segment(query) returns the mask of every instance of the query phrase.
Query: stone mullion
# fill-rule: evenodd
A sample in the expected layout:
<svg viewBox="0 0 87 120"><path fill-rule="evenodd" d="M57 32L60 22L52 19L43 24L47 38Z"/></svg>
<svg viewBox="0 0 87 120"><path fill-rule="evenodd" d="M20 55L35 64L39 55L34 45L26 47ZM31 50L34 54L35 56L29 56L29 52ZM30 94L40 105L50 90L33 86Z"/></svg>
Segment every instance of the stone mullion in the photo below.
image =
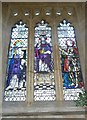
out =
<svg viewBox="0 0 87 120"><path fill-rule="evenodd" d="M34 25L32 24L32 20L31 22L32 26L31 31L31 56L30 60L31 70L30 69L31 76L30 80L31 86L31 101L32 103L34 99L33 95L34 97Z"/></svg>
<svg viewBox="0 0 87 120"><path fill-rule="evenodd" d="M83 78L84 83L85 87L85 89L87 89L87 85L85 84L86 82L85 76L86 78L85 69L85 6L84 2L82 6L81 4L80 6L75 8L76 14L76 21L75 19L76 23L75 27L76 29L76 37L77 43L79 54L80 61L81 65L81 67ZM79 9L79 13L78 15L78 11ZM82 14L83 12L84 10L84 14ZM79 34L80 33L82 34ZM82 56L84 57L81 57Z"/></svg>
<svg viewBox="0 0 87 120"><path fill-rule="evenodd" d="M58 82L59 94L59 101L62 101L64 99L63 96L63 80L62 75L61 64L60 60L61 62L60 57L59 50L59 46L57 45L56 53L59 53L57 54L57 58L58 62L57 60L58 70ZM58 39L58 38L57 37L57 39Z"/></svg>
<svg viewBox="0 0 87 120"><path fill-rule="evenodd" d="M28 66L27 64L28 68L27 79L27 103L30 104L33 102L33 51L34 41L33 43L34 39L34 33L32 23L32 19L30 20L29 31L29 38L28 51Z"/></svg>
<svg viewBox="0 0 87 120"><path fill-rule="evenodd" d="M63 83L61 69L60 62L60 58L58 45L58 41L57 32L56 24L54 21L53 32L52 34L54 35L52 35L54 40L53 41L53 48L54 62L54 69L55 79L56 93L56 100L59 101L63 100Z"/></svg>

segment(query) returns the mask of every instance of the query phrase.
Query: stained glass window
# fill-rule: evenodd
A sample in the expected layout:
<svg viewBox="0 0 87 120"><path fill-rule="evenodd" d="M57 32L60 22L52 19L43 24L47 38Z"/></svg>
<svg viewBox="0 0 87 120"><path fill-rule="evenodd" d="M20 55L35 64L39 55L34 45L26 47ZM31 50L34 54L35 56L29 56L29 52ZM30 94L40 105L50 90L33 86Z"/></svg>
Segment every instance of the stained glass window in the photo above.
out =
<svg viewBox="0 0 87 120"><path fill-rule="evenodd" d="M19 24L14 25L16 26L12 28L11 34L11 38L9 46L8 59L7 67L6 76L6 80L5 97L5 101L25 101L26 99L26 74L27 58L27 49L28 33L28 29L25 24L21 21L19 22L17 23Z"/></svg>
<svg viewBox="0 0 87 120"><path fill-rule="evenodd" d="M62 71L63 82L63 86L64 90L63 91L64 95L64 99L67 100L77 100L77 98L79 94L83 88L84 86L82 78L81 68L80 63L79 55L77 45L76 39L75 30L73 26L71 26L71 23L65 20L63 20L59 25L57 29L58 33L58 42L60 54L61 64L60 62Z"/></svg>
<svg viewBox="0 0 87 120"><path fill-rule="evenodd" d="M54 101L56 98L55 93L55 89L54 72L54 65L53 58L52 41L52 30L50 26L49 27L47 22L46 24L44 20L42 20L40 24L39 22L35 28L35 32L34 49L34 57L35 55L34 60L34 100L37 101Z"/></svg>

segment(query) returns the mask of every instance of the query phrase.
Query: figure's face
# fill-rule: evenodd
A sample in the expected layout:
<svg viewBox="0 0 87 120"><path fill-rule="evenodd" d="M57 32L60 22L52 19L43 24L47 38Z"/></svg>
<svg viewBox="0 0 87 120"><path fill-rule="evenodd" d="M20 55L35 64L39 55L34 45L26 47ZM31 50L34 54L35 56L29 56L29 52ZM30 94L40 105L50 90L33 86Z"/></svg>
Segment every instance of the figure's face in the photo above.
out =
<svg viewBox="0 0 87 120"><path fill-rule="evenodd" d="M42 44L45 44L45 38L43 36L41 42L42 40Z"/></svg>
<svg viewBox="0 0 87 120"><path fill-rule="evenodd" d="M26 62L23 58L21 61L21 65L24 65L25 61Z"/></svg>
<svg viewBox="0 0 87 120"><path fill-rule="evenodd" d="M14 79L17 79L17 75L14 75Z"/></svg>
<svg viewBox="0 0 87 120"><path fill-rule="evenodd" d="M68 40L67 43L68 46L72 47L73 45L72 41L70 40Z"/></svg>
<svg viewBox="0 0 87 120"><path fill-rule="evenodd" d="M24 52L20 49L22 48L19 48L18 53L21 59L22 57L23 59L23 56Z"/></svg>

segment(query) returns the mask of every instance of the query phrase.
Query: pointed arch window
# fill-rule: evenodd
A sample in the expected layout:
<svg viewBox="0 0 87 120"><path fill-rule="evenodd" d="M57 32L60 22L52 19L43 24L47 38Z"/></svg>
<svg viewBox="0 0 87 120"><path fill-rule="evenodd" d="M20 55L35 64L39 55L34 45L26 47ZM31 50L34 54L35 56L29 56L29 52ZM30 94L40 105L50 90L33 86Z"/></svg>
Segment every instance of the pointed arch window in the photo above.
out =
<svg viewBox="0 0 87 120"><path fill-rule="evenodd" d="M52 41L52 30L50 26L43 20L41 22L36 25L35 29L35 33L34 48L34 54L35 52L34 57L34 100L37 101L54 101L56 98L55 93L55 89L54 72L54 65L53 58Z"/></svg>
<svg viewBox="0 0 87 120"><path fill-rule="evenodd" d="M52 35L52 29L49 25L48 23L43 20L40 20L42 21L35 25L34 32L35 32L34 37L34 79L34 101L55 101L56 99L55 81L54 74L54 63L53 54ZM8 58L6 74L6 84L4 97L5 101L25 101L26 99L26 77L27 57L28 37L28 27L21 21L19 21L12 29L11 33L11 37L9 45L8 54ZM84 88L83 80L82 75L80 62L77 44L75 30L71 23L66 20L63 20L59 25L57 28L58 36L58 41L60 57L60 61L62 74L63 82L63 89L64 99L67 100L77 100L78 95Z"/></svg>
<svg viewBox="0 0 87 120"><path fill-rule="evenodd" d="M11 33L11 37L8 51L8 59L6 75L6 79L5 96L5 101L25 101L26 99L26 75L27 59L27 54L28 38L28 27L26 27L26 23L25 25L22 21L19 21L12 29Z"/></svg>
<svg viewBox="0 0 87 120"><path fill-rule="evenodd" d="M72 27L71 23L66 20L63 20L59 25L57 28L58 34L58 42L60 55L61 63L60 62L61 66L62 74L63 82L63 86L64 90L63 88L64 98L66 100L77 100L78 95L82 88L84 87L82 77L81 68L79 56L77 44L75 30L73 26Z"/></svg>

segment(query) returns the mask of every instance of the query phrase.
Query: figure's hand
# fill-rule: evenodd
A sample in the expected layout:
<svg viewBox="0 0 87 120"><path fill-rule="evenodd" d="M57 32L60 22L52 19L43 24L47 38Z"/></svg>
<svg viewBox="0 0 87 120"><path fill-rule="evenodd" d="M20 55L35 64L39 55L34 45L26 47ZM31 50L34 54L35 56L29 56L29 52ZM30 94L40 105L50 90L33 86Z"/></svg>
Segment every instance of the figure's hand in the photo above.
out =
<svg viewBox="0 0 87 120"><path fill-rule="evenodd" d="M45 52L43 53L45 54L51 54L51 51L47 51Z"/></svg>

